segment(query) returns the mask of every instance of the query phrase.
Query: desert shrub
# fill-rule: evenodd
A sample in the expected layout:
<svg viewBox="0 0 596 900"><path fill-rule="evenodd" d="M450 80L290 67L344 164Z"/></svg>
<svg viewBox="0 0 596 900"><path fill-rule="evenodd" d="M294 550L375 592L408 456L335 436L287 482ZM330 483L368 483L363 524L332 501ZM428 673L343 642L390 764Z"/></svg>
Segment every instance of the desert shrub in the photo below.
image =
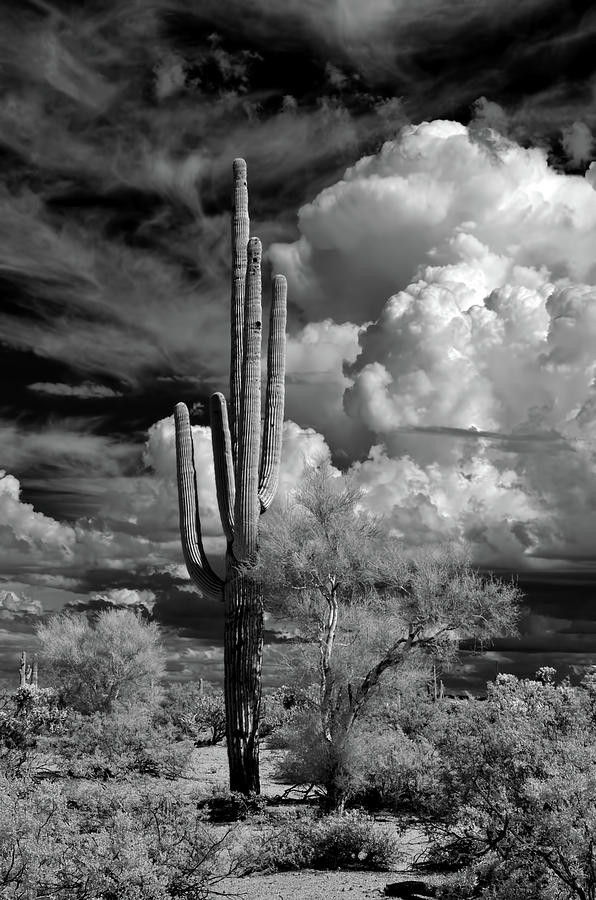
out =
<svg viewBox="0 0 596 900"><path fill-rule="evenodd" d="M100 778L107 779L125 777L132 774L171 778L179 777L189 763L193 747L191 741L175 741L172 729L155 725L147 709L125 709L110 713L96 713L86 716L71 712L68 729L54 739L44 741L46 750L51 750L60 762L63 773L73 777Z"/></svg>
<svg viewBox="0 0 596 900"><path fill-rule="evenodd" d="M264 738L269 738L269 745L285 750L293 726L297 719L304 711L310 708L316 708L316 698L312 689L287 685L282 685L263 695L262 706L262 713L259 728L259 737Z"/></svg>
<svg viewBox="0 0 596 900"><path fill-rule="evenodd" d="M198 733L207 731L209 734L208 743L214 745L221 741L225 736L226 731L225 712L225 703L223 691L218 691L211 694L206 694L199 698L194 713L192 726Z"/></svg>
<svg viewBox="0 0 596 900"><path fill-rule="evenodd" d="M561 897L593 900L596 896L596 853L593 842L596 831L596 734L587 690L572 688L568 683L555 684L552 671L541 670L536 679L519 680L512 676L501 676L490 686L487 701L453 705L443 726L435 735L435 742L442 759L442 789L431 811L447 833L438 855L440 861L475 867L481 881L481 896L508 900L515 897L525 900L554 900Z"/></svg>
<svg viewBox="0 0 596 900"><path fill-rule="evenodd" d="M398 727L389 728L385 731L373 730L377 723L369 719L362 722L340 743L329 743L323 739L318 714L313 710L303 710L292 723L281 729L287 751L277 764L276 775L283 782L293 784L339 785L348 804L363 806L370 810L383 808L395 811L422 812L434 803L436 794L442 789L439 774L440 758L432 743L423 736L409 737Z"/></svg>
<svg viewBox="0 0 596 900"><path fill-rule="evenodd" d="M0 784L0 879L5 900L50 897L55 900L167 900L190 898L197 900L210 896L213 885L230 870L230 835L215 836L202 820L194 804L163 792L136 790L129 785L104 786L84 785L69 796L62 786L2 780Z"/></svg>
<svg viewBox="0 0 596 900"><path fill-rule="evenodd" d="M206 811L210 822L219 823L242 821L262 814L266 806L266 799L259 795L245 795L239 792L224 790L216 793L200 801L198 807Z"/></svg>
<svg viewBox="0 0 596 900"><path fill-rule="evenodd" d="M41 655L54 685L59 691L65 703L83 713L110 712L118 702L153 704L160 694L159 684L165 672L165 657L157 624L146 622L129 610L116 609L101 612L95 621L91 622L83 615L64 613L54 616L36 628L41 645Z"/></svg>
<svg viewBox="0 0 596 900"><path fill-rule="evenodd" d="M365 806L369 810L380 809L417 814L431 806L437 793L440 789L440 761L439 754L430 742L423 737L409 737L399 729L395 728L385 733L361 732L352 743L350 749L350 766L353 774L352 802Z"/></svg>
<svg viewBox="0 0 596 900"><path fill-rule="evenodd" d="M548 872L537 867L528 868L521 866L514 869L503 865L494 853L490 853L475 864L454 872L443 880L439 897L443 900L495 900L568 900L573 894L563 893L557 888Z"/></svg>
<svg viewBox="0 0 596 900"><path fill-rule="evenodd" d="M316 820L301 820L268 829L264 833L255 855L255 867L264 870L296 870L304 868L327 869L349 869L386 870L392 868L398 858L398 845L396 836L391 830L376 825L369 819L352 813L341 816L330 816Z"/></svg>
<svg viewBox="0 0 596 900"><path fill-rule="evenodd" d="M189 738L197 745L206 742L213 745L219 743L225 736L226 729L225 718L225 703L223 691L215 690L208 685L204 687L195 682L174 683L168 686L165 699L159 713L159 721L171 725L179 738Z"/></svg>
<svg viewBox="0 0 596 900"><path fill-rule="evenodd" d="M303 709L295 715L293 722L280 729L278 744L282 744L288 750L276 763L276 776L280 781L291 784L315 784L324 785L328 783L334 766L337 762L336 757L340 749L337 745L329 745L323 738L320 727L320 716L315 709ZM350 795L350 785L346 783L346 789Z"/></svg>
<svg viewBox="0 0 596 900"><path fill-rule="evenodd" d="M0 767L5 774L23 772L32 761L31 756L37 747L41 737L47 734L58 733L63 729L67 714L59 702L58 694L52 688L41 688L31 685L25 685L12 692L5 692L0 700Z"/></svg>

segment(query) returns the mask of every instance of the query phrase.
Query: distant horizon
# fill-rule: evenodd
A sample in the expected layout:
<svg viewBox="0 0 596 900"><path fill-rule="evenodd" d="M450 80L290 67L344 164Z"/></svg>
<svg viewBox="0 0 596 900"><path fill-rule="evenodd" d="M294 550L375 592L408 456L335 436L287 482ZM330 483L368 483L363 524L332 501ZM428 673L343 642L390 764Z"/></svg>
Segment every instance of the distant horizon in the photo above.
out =
<svg viewBox="0 0 596 900"><path fill-rule="evenodd" d="M553 666L557 672L557 681L570 676L572 683L577 683L585 670L596 663L596 606L591 602L596 590L596 577L585 571L562 571L546 573L500 571L494 573L505 579L514 578L525 595L522 604L527 609L520 622L520 636L496 638L482 651L460 650L461 663L441 675L446 692L484 694L486 683L495 680L497 674L506 673L529 679L543 666ZM189 594L189 602L183 616L190 618L195 602L198 615L194 627L163 624L159 620L159 605L152 620L160 626L167 659L166 682L197 681L201 678L216 687L223 686L223 656L218 650L218 635L223 636L223 607L214 601L205 601ZM291 681L291 675L276 661L276 655L288 647L291 656L291 643L276 640L269 627L266 632L263 676L266 690ZM0 686L18 687L18 663L23 649L30 655L35 653L36 640L33 632L35 620L31 617L29 639L14 647L10 668L4 655L0 664ZM41 667L39 684L43 684L43 671Z"/></svg>

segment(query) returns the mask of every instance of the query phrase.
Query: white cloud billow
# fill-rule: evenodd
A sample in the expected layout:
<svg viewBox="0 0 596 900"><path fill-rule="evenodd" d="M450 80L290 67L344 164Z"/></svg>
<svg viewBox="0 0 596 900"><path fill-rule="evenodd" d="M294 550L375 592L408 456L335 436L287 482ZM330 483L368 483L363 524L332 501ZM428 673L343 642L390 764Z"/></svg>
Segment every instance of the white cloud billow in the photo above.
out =
<svg viewBox="0 0 596 900"><path fill-rule="evenodd" d="M119 588L97 593L91 596L91 599L95 601L101 601L117 608L125 608L143 606L152 611L156 601L156 596L153 591L145 589L140 590L127 588Z"/></svg>
<svg viewBox="0 0 596 900"><path fill-rule="evenodd" d="M397 141L387 142L378 154L364 158L347 170L342 181L324 190L298 213L301 238L293 245L274 245L269 252L276 269L288 276L290 297L315 319L321 308L336 321L361 323L378 312L384 297L408 285L419 266L433 261L441 265L460 261L454 239L460 234L470 234L493 253L504 255L509 265L546 266L554 276L569 276L578 280L590 280L596 271L592 248L596 239L596 198L586 178L561 174L548 167L545 153L539 148L526 149L497 136L491 141L471 138L465 125L441 120L405 128Z"/></svg>
<svg viewBox="0 0 596 900"><path fill-rule="evenodd" d="M178 534L178 504L176 478L175 432L173 416L158 421L149 429L144 458L155 475L144 482L145 488L137 492L137 505L143 508L147 519L165 519L171 523L173 536ZM323 436L312 428L303 428L291 421L286 421L284 425L283 446L278 497L283 498L299 484L305 464L329 458L329 448ZM197 474L201 528L204 536L223 540L216 495L210 427L192 425L195 468ZM221 552L226 548L221 542L212 546ZM178 539L177 553L181 555Z"/></svg>
<svg viewBox="0 0 596 900"><path fill-rule="evenodd" d="M75 534L73 528L35 510L31 504L22 501L20 495L21 491L18 479L0 469L0 530L2 537L0 544L0 559L5 556L10 571L17 558L25 557L28 551L31 555L29 563L33 569L37 566L63 564L72 557Z"/></svg>
<svg viewBox="0 0 596 900"><path fill-rule="evenodd" d="M379 154L362 159L300 212L301 239L294 245L276 245L271 252L277 269L288 273L291 295L311 316L321 307L338 322L360 325L360 354L341 374L348 380L343 405L355 424L372 435L375 446L356 470L372 508L387 515L395 531L410 541L465 539L475 544L477 558L496 564L536 565L539 557L580 561L592 551L589 536L596 526L594 438L596 434L595 348L596 344L596 194L589 179L550 170L543 150L523 148L490 131L470 131L458 123L439 121L405 128L399 140L385 144Z"/></svg>

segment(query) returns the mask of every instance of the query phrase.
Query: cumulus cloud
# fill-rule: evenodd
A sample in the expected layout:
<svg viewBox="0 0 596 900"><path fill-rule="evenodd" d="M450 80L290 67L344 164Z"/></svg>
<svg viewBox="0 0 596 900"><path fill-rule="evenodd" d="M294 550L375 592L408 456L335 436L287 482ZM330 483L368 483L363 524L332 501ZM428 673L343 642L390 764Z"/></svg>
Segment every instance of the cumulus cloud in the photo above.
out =
<svg viewBox="0 0 596 900"><path fill-rule="evenodd" d="M350 448L352 454L366 450L366 436L362 437L360 425L346 414L343 404L344 391L353 383L345 373L345 367L355 361L359 351L358 338L362 328L349 323L339 325L328 319L319 322L308 323L300 332L288 336L286 370L286 414L289 419L320 432L324 432L327 440L337 448Z"/></svg>
<svg viewBox="0 0 596 900"><path fill-rule="evenodd" d="M300 212L301 237L296 244L273 247L275 265L288 271L293 293L310 315L318 305L332 311L335 321L363 323L377 304L373 321L358 327L360 351L355 361L344 364L344 409L375 445L354 468L372 509L386 515L395 533L413 543L446 539L472 542L478 561L523 566L553 560L581 560L590 554L588 535L593 532L596 467L592 453L596 412L594 347L596 323L596 270L591 249L596 239L596 196L588 179L550 169L544 150L524 148L488 129L441 121L406 127L398 141L387 143L378 154L362 159ZM389 300L380 298L390 284Z"/></svg>
<svg viewBox="0 0 596 900"><path fill-rule="evenodd" d="M29 564L32 570L44 565L54 567L66 563L72 558L75 539L74 529L36 511L31 504L22 502L20 498L20 485L18 479L0 469L0 552L3 562L9 570L14 566L17 558L25 565ZM32 555L28 559L29 551Z"/></svg>
<svg viewBox="0 0 596 900"><path fill-rule="evenodd" d="M343 180L323 191L299 212L300 239L292 245L274 245L269 252L277 269L287 273L292 297L313 318L318 308L324 308L335 321L361 323L377 314L387 296L408 285L421 265L447 265L462 261L462 242L472 239L503 260L502 284L507 270L517 266L538 269L545 265L553 277L590 281L596 272L591 250L596 234L596 197L583 177L561 175L548 166L545 152L537 148L523 148L502 138L491 144L471 139L466 127L455 122L435 121L404 128L398 141L387 142L378 154L364 158L345 172Z"/></svg>
<svg viewBox="0 0 596 900"><path fill-rule="evenodd" d="M91 594L88 598L75 600L66 604L64 608L89 613L97 613L101 611L112 609L130 609L145 613L151 613L156 602L157 598L154 591L146 589L116 588Z"/></svg>
<svg viewBox="0 0 596 900"><path fill-rule="evenodd" d="M156 422L149 430L144 457L146 465L154 472L153 491L150 501L145 503L146 514L170 522L171 536L178 537L178 506L176 476L175 434L173 416ZM299 484L305 466L319 459L328 459L330 454L329 448L323 436L311 428L304 428L291 421L285 421L283 435L283 447L278 496L284 497ZM220 542L212 544L222 552L224 548L216 494L210 427L192 425L195 466L197 475L202 535Z"/></svg>
<svg viewBox="0 0 596 900"><path fill-rule="evenodd" d="M585 122L579 121L575 121L563 131L562 142L563 147L573 165L578 166L583 163L591 161L594 149L594 140L592 132L590 128Z"/></svg>
<svg viewBox="0 0 596 900"><path fill-rule="evenodd" d="M475 561L481 564L523 567L548 536L548 512L544 499L524 485L515 469L481 448L475 447L468 460L462 459L452 463L419 463L410 455L390 456L382 445L371 448L369 458L354 467L357 484L365 491L364 503L373 513L383 516L392 533L410 547L442 542L467 543L472 547Z"/></svg>
<svg viewBox="0 0 596 900"><path fill-rule="evenodd" d="M133 595L144 605L151 605L153 598L151 590L144 585L135 593L135 582L143 581L144 570L162 571L165 567L181 563L180 542L173 519L171 531L164 535L159 529L160 509L159 502L154 502L151 515L147 514L140 527L129 521L135 514L126 508L126 494L121 488L126 485L130 496L139 496L133 489L134 478L107 479L120 483L120 506L115 508L110 519L110 508L113 504L108 490L104 489L99 506L105 516L77 520L73 525L61 522L35 509L35 505L22 501L20 483L14 476L0 471L0 562L3 584L19 596L33 586L35 600L43 598L49 609L55 609L66 603L81 604L90 592L90 587L99 583L103 588L104 602L135 602ZM130 594L122 593L123 572L131 579ZM156 497L149 490L144 497L145 506Z"/></svg>
<svg viewBox="0 0 596 900"><path fill-rule="evenodd" d="M40 601L31 598L24 594L18 595L12 591L0 590L0 620L13 620L26 619L30 617L37 617L43 615L43 606Z"/></svg>

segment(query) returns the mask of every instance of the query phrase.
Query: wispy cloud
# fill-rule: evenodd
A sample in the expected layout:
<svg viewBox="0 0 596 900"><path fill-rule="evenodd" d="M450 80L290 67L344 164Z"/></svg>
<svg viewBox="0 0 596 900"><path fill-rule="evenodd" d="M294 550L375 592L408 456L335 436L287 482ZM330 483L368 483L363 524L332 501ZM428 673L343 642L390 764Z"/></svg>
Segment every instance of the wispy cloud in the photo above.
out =
<svg viewBox="0 0 596 900"><path fill-rule="evenodd" d="M101 399L124 396L122 392L116 391L104 385L88 382L84 382L78 385L72 385L60 383L42 382L35 382L27 386L29 390L39 393L52 396L65 397L71 396L83 399Z"/></svg>
<svg viewBox="0 0 596 900"><path fill-rule="evenodd" d="M138 466L140 462L140 448L131 440L121 440L92 432L98 425L98 420L80 417L58 420L53 424L35 427L27 426L5 419L0 419L0 439L2 443L2 460L7 469L40 473L44 472L47 477L93 477L116 475Z"/></svg>

